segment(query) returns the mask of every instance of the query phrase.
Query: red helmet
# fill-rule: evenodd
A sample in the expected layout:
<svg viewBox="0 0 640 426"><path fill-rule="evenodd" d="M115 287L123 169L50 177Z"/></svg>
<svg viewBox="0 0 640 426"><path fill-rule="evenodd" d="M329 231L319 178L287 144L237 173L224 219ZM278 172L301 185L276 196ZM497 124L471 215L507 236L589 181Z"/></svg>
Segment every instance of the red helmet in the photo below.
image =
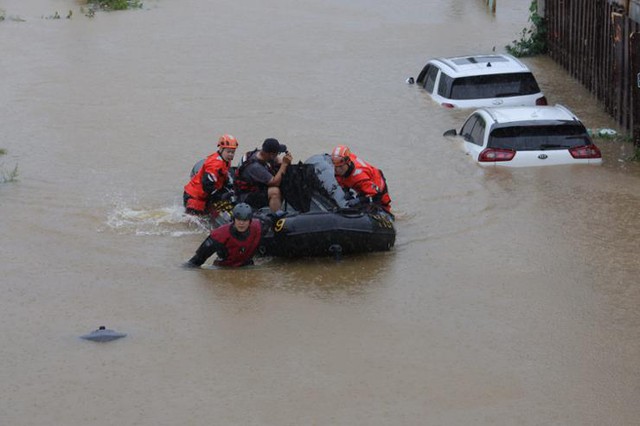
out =
<svg viewBox="0 0 640 426"><path fill-rule="evenodd" d="M341 166L350 162L351 151L347 146L343 145L337 145L333 150L331 156L334 166Z"/></svg>
<svg viewBox="0 0 640 426"><path fill-rule="evenodd" d="M219 139L218 144L218 148L223 149L237 149L239 144L238 143L237 139L233 136L229 134L223 134Z"/></svg>

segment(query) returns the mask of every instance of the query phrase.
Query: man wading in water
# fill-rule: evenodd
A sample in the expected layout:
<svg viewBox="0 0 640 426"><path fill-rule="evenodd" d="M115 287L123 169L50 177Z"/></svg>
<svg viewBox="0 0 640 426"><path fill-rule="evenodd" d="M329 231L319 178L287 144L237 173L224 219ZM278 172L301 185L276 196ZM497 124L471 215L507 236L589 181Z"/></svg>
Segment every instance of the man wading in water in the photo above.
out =
<svg viewBox="0 0 640 426"><path fill-rule="evenodd" d="M251 207L245 203L241 203L232 208L233 222L214 229L197 250L194 256L183 265L188 268L198 268L210 257L216 252L218 258L212 263L217 266L234 267L253 265L253 257L260 243L262 228L260 221L252 218L253 214Z"/></svg>

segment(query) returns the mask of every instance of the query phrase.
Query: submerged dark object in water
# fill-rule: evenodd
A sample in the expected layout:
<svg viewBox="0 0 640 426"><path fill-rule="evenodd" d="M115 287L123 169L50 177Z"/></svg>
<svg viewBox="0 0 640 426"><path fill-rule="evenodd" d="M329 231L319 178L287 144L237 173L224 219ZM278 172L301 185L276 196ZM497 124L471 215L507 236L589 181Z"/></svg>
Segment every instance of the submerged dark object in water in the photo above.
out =
<svg viewBox="0 0 640 426"><path fill-rule="evenodd" d="M122 338L127 336L127 334L114 331L114 330L107 329L103 326L100 326L98 329L86 335L80 336L82 339L94 341L99 342L106 342Z"/></svg>

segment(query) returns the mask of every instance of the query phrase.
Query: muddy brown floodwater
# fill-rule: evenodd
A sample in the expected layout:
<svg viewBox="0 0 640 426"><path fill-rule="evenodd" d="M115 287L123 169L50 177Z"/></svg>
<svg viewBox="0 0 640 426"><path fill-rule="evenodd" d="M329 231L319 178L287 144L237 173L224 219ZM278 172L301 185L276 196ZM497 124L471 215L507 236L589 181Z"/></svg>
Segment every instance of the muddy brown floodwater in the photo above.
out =
<svg viewBox="0 0 640 426"><path fill-rule="evenodd" d="M0 324L0 424L9 426L68 425L634 425L640 417L640 306L638 247L640 172L628 144L597 139L605 160L603 166L504 170L481 169L441 133L461 124L468 112L441 109L405 78L416 75L429 57L503 50L527 24L529 0L500 0L495 17L486 11L484 0L227 1L146 0L142 9L85 16L73 0L0 1L6 19L0 23L0 147L8 151L0 160L3 170L18 165L19 181L0 185ZM276 137L290 147L296 161L343 143L386 172L397 217L398 242L392 251L342 259L262 260L254 270L181 270L206 233L182 213L181 192L193 163L212 151L218 134L234 133L244 151L258 146L265 137ZM590 128L617 127L590 94L547 57L526 58L550 102L567 104ZM123 339L103 345L78 338L102 325L129 334ZM57 11L64 19L45 19Z"/></svg>

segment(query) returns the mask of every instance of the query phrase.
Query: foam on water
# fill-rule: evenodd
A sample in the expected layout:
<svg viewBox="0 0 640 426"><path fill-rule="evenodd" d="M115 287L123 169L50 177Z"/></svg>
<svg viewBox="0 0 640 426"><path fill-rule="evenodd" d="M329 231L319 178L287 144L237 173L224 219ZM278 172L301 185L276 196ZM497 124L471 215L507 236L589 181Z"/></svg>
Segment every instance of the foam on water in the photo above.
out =
<svg viewBox="0 0 640 426"><path fill-rule="evenodd" d="M185 213L184 207L177 205L165 207L146 209L136 209L123 204L119 204L108 214L106 224L109 229L122 233L146 236L153 235L166 235L175 237L179 237L184 235L201 234L208 231L209 227L208 222L202 219Z"/></svg>

